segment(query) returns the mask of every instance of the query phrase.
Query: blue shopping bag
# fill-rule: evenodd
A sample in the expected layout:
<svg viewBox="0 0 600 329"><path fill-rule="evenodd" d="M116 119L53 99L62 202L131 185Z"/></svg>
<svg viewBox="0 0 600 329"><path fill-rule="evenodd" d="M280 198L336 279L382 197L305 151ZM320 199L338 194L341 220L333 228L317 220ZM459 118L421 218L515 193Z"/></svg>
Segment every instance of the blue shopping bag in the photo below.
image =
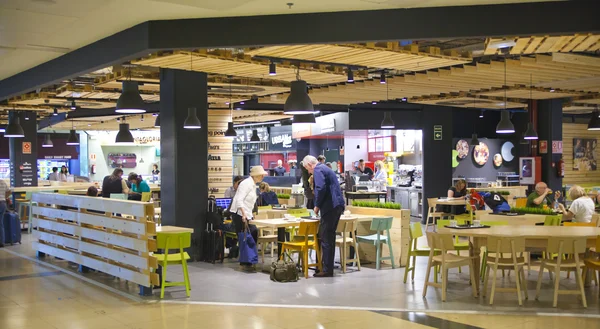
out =
<svg viewBox="0 0 600 329"><path fill-rule="evenodd" d="M243 263L258 264L258 256L257 245L249 231L245 231L238 233L239 257L239 262Z"/></svg>

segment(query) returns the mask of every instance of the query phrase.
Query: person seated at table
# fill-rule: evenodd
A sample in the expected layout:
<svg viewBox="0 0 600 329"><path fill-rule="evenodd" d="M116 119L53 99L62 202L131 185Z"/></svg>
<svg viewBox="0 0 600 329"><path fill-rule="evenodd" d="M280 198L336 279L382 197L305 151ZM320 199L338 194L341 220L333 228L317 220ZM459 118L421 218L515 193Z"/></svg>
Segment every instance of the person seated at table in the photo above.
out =
<svg viewBox="0 0 600 329"><path fill-rule="evenodd" d="M86 194L86 196L97 197L98 195L98 189L94 186L90 186L87 191Z"/></svg>
<svg viewBox="0 0 600 329"><path fill-rule="evenodd" d="M133 172L128 175L128 180L131 184L131 190L128 199L131 200L141 201L143 192L151 192L149 185L142 178L141 176Z"/></svg>
<svg viewBox="0 0 600 329"><path fill-rule="evenodd" d="M592 217L595 212L595 205L593 200L588 196L583 188L577 185L574 185L569 189L568 194L572 201L570 208L566 210L563 204L558 204L559 209L563 212L563 220L572 220L575 222L585 223L589 223L592 221Z"/></svg>
<svg viewBox="0 0 600 329"><path fill-rule="evenodd" d="M277 167L274 168L275 176L284 176L284 175L286 171L285 167L283 167L283 163L282 160L278 160L277 163Z"/></svg>
<svg viewBox="0 0 600 329"><path fill-rule="evenodd" d="M233 185L226 190L224 194L224 197L227 198L234 198L236 192L238 188L239 184L244 178L241 176L235 176L233 180Z"/></svg>
<svg viewBox="0 0 600 329"><path fill-rule="evenodd" d="M111 175L105 177L102 184L102 197L106 198L110 198L110 194L129 194L129 189L126 183L122 178L123 174L123 170L120 168L116 168Z"/></svg>
<svg viewBox="0 0 600 329"><path fill-rule="evenodd" d="M377 160L374 165L375 167L375 173L373 179L374 181L378 181L383 183L387 186L387 172L385 171L384 164L381 160Z"/></svg>
<svg viewBox="0 0 600 329"><path fill-rule="evenodd" d="M547 184L543 182L538 182L535 187L535 190L527 198L526 207L541 208L545 205L551 207L553 203L552 196L552 190L548 188Z"/></svg>
<svg viewBox="0 0 600 329"><path fill-rule="evenodd" d="M260 203L262 206L273 205L279 205L278 199L276 193L270 190L270 186L269 184L265 182L261 182L259 185L260 197Z"/></svg>
<svg viewBox="0 0 600 329"><path fill-rule="evenodd" d="M467 195L466 182L464 179L461 179L456 182L454 186L450 187L447 192L447 197L450 198L462 198L466 196Z"/></svg>
<svg viewBox="0 0 600 329"><path fill-rule="evenodd" d="M357 169L358 172L369 176L369 179L373 179L372 178L374 174L373 170L365 165L365 161L362 159L360 159L359 162Z"/></svg>

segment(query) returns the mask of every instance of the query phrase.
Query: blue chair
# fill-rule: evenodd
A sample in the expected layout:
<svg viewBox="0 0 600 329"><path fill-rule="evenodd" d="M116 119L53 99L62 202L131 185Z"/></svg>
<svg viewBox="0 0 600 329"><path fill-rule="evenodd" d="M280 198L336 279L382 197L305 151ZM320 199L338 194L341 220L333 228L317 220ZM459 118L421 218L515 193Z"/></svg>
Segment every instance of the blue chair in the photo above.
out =
<svg viewBox="0 0 600 329"><path fill-rule="evenodd" d="M376 253L376 269L379 270L380 268L380 262L383 260L391 260L393 270L395 268L395 264L391 242L390 230L393 222L393 217L384 217L382 218L373 218L370 229L373 231L376 231L376 234L365 236L357 236L357 240L359 243L362 242L374 244L377 248ZM381 249L383 244L387 244L389 250L390 256L386 257L381 257Z"/></svg>

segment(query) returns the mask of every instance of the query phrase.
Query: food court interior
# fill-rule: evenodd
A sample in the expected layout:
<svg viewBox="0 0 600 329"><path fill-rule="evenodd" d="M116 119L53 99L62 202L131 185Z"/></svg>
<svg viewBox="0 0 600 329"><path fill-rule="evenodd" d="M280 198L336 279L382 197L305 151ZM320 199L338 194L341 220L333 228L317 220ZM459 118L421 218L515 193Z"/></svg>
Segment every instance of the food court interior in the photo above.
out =
<svg viewBox="0 0 600 329"><path fill-rule="evenodd" d="M95 6L90 2L56 1L0 4L0 19L30 21L41 15L47 31L20 30L25 41L0 40L0 87L0 106L5 135L0 142L0 176L10 188L0 238L0 328L63 328L69 323L78 328L139 328L195 325L228 328L363 328L369 325L456 328L558 327L573 323L596 329L599 317L600 221L597 213L582 221L567 211L576 198L600 199L600 172L596 166L600 119L600 32L592 1L569 2L453 1L422 4L352 1L353 9L289 3L282 9L252 12L250 0L225 9L204 1L141 1L166 11L138 18L75 47L33 46L39 36L68 25L59 23L58 11L82 17ZM314 279L315 265L299 264L304 251L312 264L321 257L311 244L320 239L302 231L316 221L307 206L309 182L303 177L302 160L306 155L321 156L336 174L347 204L336 237L335 276ZM239 268L239 238L229 223L230 188L236 176L247 177L254 166L262 166L276 202L259 196L253 222L258 228L258 262L251 274ZM297 281L281 283L270 280L272 268L287 244L305 245L292 255ZM114 193L100 199L108 176L120 167L133 194ZM207 18L174 12L204 8L199 3L226 17ZM544 193L541 204L530 202ZM140 317L125 316L120 308ZM297 311L311 316L300 320ZM268 314L275 307L279 316Z"/></svg>

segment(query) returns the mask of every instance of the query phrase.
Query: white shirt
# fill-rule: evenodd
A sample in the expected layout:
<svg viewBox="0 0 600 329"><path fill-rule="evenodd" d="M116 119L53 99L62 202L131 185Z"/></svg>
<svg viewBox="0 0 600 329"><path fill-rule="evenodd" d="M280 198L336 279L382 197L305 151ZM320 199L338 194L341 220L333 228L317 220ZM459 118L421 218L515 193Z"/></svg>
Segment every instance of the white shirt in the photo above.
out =
<svg viewBox="0 0 600 329"><path fill-rule="evenodd" d="M570 212L574 214L573 222L590 223L593 215L595 212L595 206L594 202L591 198L587 197L580 197L573 201L569 209Z"/></svg>
<svg viewBox="0 0 600 329"><path fill-rule="evenodd" d="M384 181L382 182L387 182L387 173L383 170L378 170L374 175L373 180Z"/></svg>
<svg viewBox="0 0 600 329"><path fill-rule="evenodd" d="M257 200L256 185L252 177L248 177L242 181L239 185L232 202L230 209L236 213L241 216L245 213L248 219L252 219L253 215L252 211ZM245 212L243 214L241 209Z"/></svg>
<svg viewBox="0 0 600 329"><path fill-rule="evenodd" d="M49 174L48 179L50 181L59 181L59 176L58 172L53 172Z"/></svg>

